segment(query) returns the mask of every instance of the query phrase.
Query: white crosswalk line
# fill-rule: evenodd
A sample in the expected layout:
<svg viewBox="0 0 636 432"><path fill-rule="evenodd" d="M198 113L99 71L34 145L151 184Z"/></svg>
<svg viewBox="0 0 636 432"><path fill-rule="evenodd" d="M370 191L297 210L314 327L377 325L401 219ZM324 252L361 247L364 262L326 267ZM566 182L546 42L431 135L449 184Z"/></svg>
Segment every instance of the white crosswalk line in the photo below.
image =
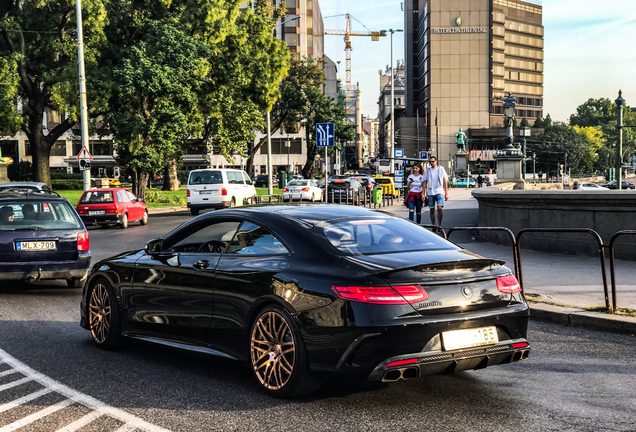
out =
<svg viewBox="0 0 636 432"><path fill-rule="evenodd" d="M11 369L6 371L0 372L0 377L1 377L9 375L16 373L17 373L17 371L13 369Z"/></svg>
<svg viewBox="0 0 636 432"><path fill-rule="evenodd" d="M51 390L46 388L40 390L36 392L10 402L0 405L0 413L11 409L42 396L51 392Z"/></svg>
<svg viewBox="0 0 636 432"><path fill-rule="evenodd" d="M40 419L49 415L70 405L75 402L71 400L67 399L54 405L48 407L42 410L27 416L15 422L0 428L0 432L11 432Z"/></svg>
<svg viewBox="0 0 636 432"><path fill-rule="evenodd" d="M55 432L72 432L76 431L89 423L102 416L103 414L97 411L94 411L89 414L85 415L85 416L62 428Z"/></svg>
<svg viewBox="0 0 636 432"><path fill-rule="evenodd" d="M119 429L113 432L130 432L136 429L135 428L135 427L129 424L124 424L126 425L122 425Z"/></svg>
<svg viewBox="0 0 636 432"><path fill-rule="evenodd" d="M27 377L2 385L0 385L0 392L20 385L33 380L29 377Z"/></svg>
<svg viewBox="0 0 636 432"><path fill-rule="evenodd" d="M27 377L23 379L9 384L12 387L20 384L23 382L34 381L49 389L54 392L58 393L75 402L108 416L119 420L133 429L139 429L146 432L169 432L167 429L154 425L124 411L110 406L92 397L74 390L69 387L62 384L22 363L0 348L0 361L7 363L9 366ZM0 392L4 389L0 386ZM0 432L5 432L1 428Z"/></svg>

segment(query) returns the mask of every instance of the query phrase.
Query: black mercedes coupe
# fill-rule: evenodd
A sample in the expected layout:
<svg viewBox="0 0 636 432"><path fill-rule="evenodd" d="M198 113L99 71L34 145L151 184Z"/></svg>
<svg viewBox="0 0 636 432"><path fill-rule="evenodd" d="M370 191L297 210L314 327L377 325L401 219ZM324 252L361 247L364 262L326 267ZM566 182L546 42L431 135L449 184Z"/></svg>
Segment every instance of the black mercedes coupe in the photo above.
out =
<svg viewBox="0 0 636 432"><path fill-rule="evenodd" d="M362 380L387 382L516 362L528 358L530 348L526 339L529 310L518 281L503 262L474 254L410 222L382 212L351 206L301 204L258 206L221 210L195 217L163 237L149 241L143 250L123 253L95 264L90 271L81 302L81 326L90 331L96 344L103 349L115 348L125 336L248 362L260 387L276 397L302 396L315 391L323 380Z"/></svg>

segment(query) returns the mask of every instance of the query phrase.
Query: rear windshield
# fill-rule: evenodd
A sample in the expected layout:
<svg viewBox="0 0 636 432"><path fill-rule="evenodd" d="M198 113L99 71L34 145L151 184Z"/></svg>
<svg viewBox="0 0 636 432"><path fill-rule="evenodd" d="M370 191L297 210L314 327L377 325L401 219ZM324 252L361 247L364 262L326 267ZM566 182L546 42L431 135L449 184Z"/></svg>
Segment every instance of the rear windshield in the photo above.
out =
<svg viewBox="0 0 636 432"><path fill-rule="evenodd" d="M62 229L80 229L82 225L74 209L68 202L60 201L54 201L48 202L44 200L30 201L21 200L16 202L4 201L0 207L0 231L14 230L43 229L49 230Z"/></svg>
<svg viewBox="0 0 636 432"><path fill-rule="evenodd" d="M289 186L307 186L309 185L309 181L307 180L293 180L295 181L291 181L286 185Z"/></svg>
<svg viewBox="0 0 636 432"><path fill-rule="evenodd" d="M202 184L223 184L222 172L218 171L201 171L199 172L191 172L189 179L189 184L193 185Z"/></svg>
<svg viewBox="0 0 636 432"><path fill-rule="evenodd" d="M346 254L368 254L417 251L442 250L457 250L457 247L424 228L399 218L373 217L369 218L353 218L344 220L340 219L322 226L320 234L325 237L329 245Z"/></svg>
<svg viewBox="0 0 636 432"><path fill-rule="evenodd" d="M81 197L80 203L87 204L113 203L114 203L113 191L93 190L92 191L88 191Z"/></svg>
<svg viewBox="0 0 636 432"><path fill-rule="evenodd" d="M391 179L381 178L377 179L376 178L376 183L381 184L389 184L391 183Z"/></svg>

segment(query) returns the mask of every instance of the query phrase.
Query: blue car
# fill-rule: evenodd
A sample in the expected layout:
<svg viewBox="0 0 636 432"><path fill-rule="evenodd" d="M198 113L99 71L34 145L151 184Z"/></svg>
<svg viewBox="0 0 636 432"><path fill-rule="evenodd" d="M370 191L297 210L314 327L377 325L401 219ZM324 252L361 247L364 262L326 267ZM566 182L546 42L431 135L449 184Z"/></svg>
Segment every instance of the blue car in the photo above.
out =
<svg viewBox="0 0 636 432"><path fill-rule="evenodd" d="M28 190L0 192L0 281L21 280L32 282L42 280L65 279L69 287L78 288L83 286L91 260L89 234L74 208L67 199L54 192L29 191Z"/></svg>
<svg viewBox="0 0 636 432"><path fill-rule="evenodd" d="M467 186L467 179L465 178L461 178L459 179L455 179L455 187L462 187L466 188ZM469 187L473 188L474 186L475 188L476 183L474 179L470 177L469 182L470 180Z"/></svg>

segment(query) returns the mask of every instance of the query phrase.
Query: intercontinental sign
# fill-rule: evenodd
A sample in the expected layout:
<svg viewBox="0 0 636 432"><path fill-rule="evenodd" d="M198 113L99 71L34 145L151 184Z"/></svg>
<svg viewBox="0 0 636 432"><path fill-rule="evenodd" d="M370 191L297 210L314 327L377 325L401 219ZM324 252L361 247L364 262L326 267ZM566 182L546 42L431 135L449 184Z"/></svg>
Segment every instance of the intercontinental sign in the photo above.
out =
<svg viewBox="0 0 636 432"><path fill-rule="evenodd" d="M432 31L433 34L438 34L461 33L486 33L488 30L484 27L475 27L469 28L455 27L457 28L433 28Z"/></svg>

